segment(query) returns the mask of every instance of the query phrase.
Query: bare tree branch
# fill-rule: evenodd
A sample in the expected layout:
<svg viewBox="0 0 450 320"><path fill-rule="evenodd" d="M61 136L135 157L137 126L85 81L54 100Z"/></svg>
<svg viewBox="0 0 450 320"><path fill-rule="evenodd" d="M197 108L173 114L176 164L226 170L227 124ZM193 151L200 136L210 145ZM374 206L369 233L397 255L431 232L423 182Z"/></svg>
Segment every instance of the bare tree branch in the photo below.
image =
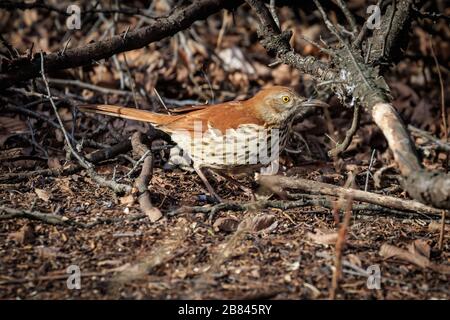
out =
<svg viewBox="0 0 450 320"><path fill-rule="evenodd" d="M199 1L195 1L187 7L176 10L171 16L164 18L158 18L147 26L127 33L126 38L121 34L105 40L89 44L82 47L65 50L64 55L59 52L50 53L45 56L45 70L49 73L53 71L58 70L77 67L91 64L95 61L108 58L116 54L144 47L151 43L172 35L191 26L195 21L204 19L222 9L235 7L243 2L239 0L203 0ZM10 61L5 61L0 74L0 90L9 87L19 82L39 76L40 64L41 64L39 55L35 55L30 59L24 57Z"/></svg>

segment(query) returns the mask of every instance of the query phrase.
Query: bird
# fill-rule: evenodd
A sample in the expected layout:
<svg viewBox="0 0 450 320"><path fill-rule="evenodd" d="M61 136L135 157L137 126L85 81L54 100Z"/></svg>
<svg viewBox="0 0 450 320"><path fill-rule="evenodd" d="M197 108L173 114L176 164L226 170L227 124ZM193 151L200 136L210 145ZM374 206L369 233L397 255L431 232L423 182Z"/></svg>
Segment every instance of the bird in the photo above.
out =
<svg viewBox="0 0 450 320"><path fill-rule="evenodd" d="M281 86L270 86L262 89L249 99L241 101L232 101L211 105L196 106L186 113L178 114L162 114L139 109L103 104L80 105L79 109L83 112L93 113L146 122L151 124L156 128L170 135L172 140L176 143L176 147L171 149L170 156L172 163L193 168L207 188L209 193L221 203L221 200L204 175L202 169L207 168L224 175L254 172L260 169L262 174L274 174L278 169L278 155L286 146L292 124L297 114L307 107L324 107L328 105L320 100L308 99L299 95L292 88Z"/></svg>

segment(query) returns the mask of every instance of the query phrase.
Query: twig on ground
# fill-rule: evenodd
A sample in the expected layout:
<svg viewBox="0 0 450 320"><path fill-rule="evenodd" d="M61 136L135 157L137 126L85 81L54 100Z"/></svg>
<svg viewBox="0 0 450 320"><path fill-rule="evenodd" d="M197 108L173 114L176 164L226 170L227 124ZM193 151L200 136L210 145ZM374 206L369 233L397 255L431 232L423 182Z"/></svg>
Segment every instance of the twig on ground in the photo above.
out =
<svg viewBox="0 0 450 320"><path fill-rule="evenodd" d="M426 131L420 129L410 124L409 126L408 124L408 129L414 134L423 138L435 144L436 145L436 149L439 150L443 151L450 152L450 144L446 143L440 139L434 136Z"/></svg>
<svg viewBox="0 0 450 320"><path fill-rule="evenodd" d="M434 50L432 39L430 37L430 41L431 53L435 62L439 80L440 85L440 89L441 111L441 115L444 134L443 135L444 142L448 143L448 133L449 135L447 120L447 112L445 104L445 93L442 75L440 70L440 66ZM447 150L446 167L448 170L448 167L450 152L448 151Z"/></svg>
<svg viewBox="0 0 450 320"><path fill-rule="evenodd" d="M83 168L80 164L71 164L67 166L60 169L47 169L37 170L29 172L11 173L0 175L0 181L6 181L13 180L18 181L26 179L30 177L37 176L53 176L66 175L71 174ZM131 150L131 142L129 139L125 139L125 140L113 146L98 150L86 155L86 159L91 162L95 164L112 158L116 156L127 152Z"/></svg>
<svg viewBox="0 0 450 320"><path fill-rule="evenodd" d="M442 210L442 214L441 225L439 237L438 244L438 249L441 250L443 249L444 236L445 232L445 218L446 214L445 210Z"/></svg>
<svg viewBox="0 0 450 320"><path fill-rule="evenodd" d="M35 211L20 209L11 208L3 206L0 206L0 212L5 212L6 214L0 215L0 220L18 219L21 218L39 221L48 224L55 225L68 226L72 226L80 228L91 228L95 226L100 224L104 224L127 221L127 220L131 221L141 219L146 217L146 215L142 214L131 216L122 217L116 218L106 217L108 218L100 218L92 222L88 223L79 222L60 215L39 212Z"/></svg>
<svg viewBox="0 0 450 320"><path fill-rule="evenodd" d="M391 196L387 196L353 189L348 189L328 184L300 178L276 176L259 176L259 183L263 186L271 190L275 193L281 194L285 193L285 189L297 189L309 192L314 194L318 194L334 196L351 196L356 201L366 202L399 210L414 211L420 213L432 215L441 215L441 210L430 207L416 201L399 199Z"/></svg>
<svg viewBox="0 0 450 320"><path fill-rule="evenodd" d="M135 181L133 189L136 189L135 195L137 194L139 204L142 212L148 216L152 222L156 221L162 217L162 214L160 210L152 205L150 198L150 193L148 189L148 186L151 180L153 173L153 156L151 151L145 144L142 135L139 131L133 134L131 139L131 143L133 147L133 151L139 156L143 159L143 163L140 175ZM154 137L150 137L149 144L153 141Z"/></svg>
<svg viewBox="0 0 450 320"><path fill-rule="evenodd" d="M350 196L347 200L347 203L345 211L344 218L338 233L338 236L335 247L335 267L333 272L332 283L330 290L330 299L333 300L336 298L337 291L339 286L339 281L341 277L342 273L342 256L344 247L345 247L348 230L352 212L352 203L353 201Z"/></svg>
<svg viewBox="0 0 450 320"><path fill-rule="evenodd" d="M339 155L347 149L351 142L353 137L356 132L357 131L360 119L360 112L359 105L355 105L354 110L353 118L351 126L349 130L347 130L345 137L342 143L338 143L335 148L331 150L328 152L329 156L334 157L338 156Z"/></svg>
<svg viewBox="0 0 450 320"><path fill-rule="evenodd" d="M333 211L335 207L334 203L338 198L327 196L304 194L288 194L289 200L261 200L253 202L240 203L236 202L232 202L222 203L211 206L195 206L191 207L187 206L183 206L167 213L168 216L173 216L185 213L201 213L208 214L210 222L219 212L230 210L230 211L260 210L268 208L274 208L284 210L295 208L312 206L323 207ZM426 215L415 211L404 210L404 211L373 204L355 204L353 201L352 206L352 210L361 214L371 215L373 212L402 217L414 215ZM306 214L309 212L301 212L301 214Z"/></svg>

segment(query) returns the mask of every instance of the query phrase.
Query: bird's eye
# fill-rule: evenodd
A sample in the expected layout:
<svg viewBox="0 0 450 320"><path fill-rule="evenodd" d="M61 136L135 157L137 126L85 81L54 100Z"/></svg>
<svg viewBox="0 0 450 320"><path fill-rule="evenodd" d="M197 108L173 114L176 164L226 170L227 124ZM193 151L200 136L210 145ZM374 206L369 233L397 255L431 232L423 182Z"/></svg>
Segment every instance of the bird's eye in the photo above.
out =
<svg viewBox="0 0 450 320"><path fill-rule="evenodd" d="M290 97L288 96L284 96L283 95L282 100L284 103L288 103L290 101Z"/></svg>

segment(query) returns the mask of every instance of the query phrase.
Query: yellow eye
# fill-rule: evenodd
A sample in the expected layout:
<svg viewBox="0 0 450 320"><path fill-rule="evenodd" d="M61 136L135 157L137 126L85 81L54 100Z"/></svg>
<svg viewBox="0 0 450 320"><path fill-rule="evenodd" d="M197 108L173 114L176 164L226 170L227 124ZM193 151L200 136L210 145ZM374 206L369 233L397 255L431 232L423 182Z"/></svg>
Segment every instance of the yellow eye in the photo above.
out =
<svg viewBox="0 0 450 320"><path fill-rule="evenodd" d="M288 96L284 96L283 95L282 100L284 103L288 103L290 101L290 97Z"/></svg>

